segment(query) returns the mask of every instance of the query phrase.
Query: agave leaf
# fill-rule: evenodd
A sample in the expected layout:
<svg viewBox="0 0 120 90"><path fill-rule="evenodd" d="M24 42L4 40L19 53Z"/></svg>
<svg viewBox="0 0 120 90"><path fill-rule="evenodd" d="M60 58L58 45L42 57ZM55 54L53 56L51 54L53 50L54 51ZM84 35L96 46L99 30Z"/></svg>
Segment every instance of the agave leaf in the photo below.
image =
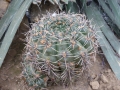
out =
<svg viewBox="0 0 120 90"><path fill-rule="evenodd" d="M119 71L119 68L120 68L118 61L120 59L115 55L116 53L114 51L109 42L108 42L108 40L107 40L108 39L108 36L109 36L109 38L113 36L109 36L109 34L108 34L108 36L104 36L105 32L104 32L104 34L101 32L98 33L99 36L100 36L99 43L101 47L103 52L107 60L111 67L114 72L119 80L120 79L120 71ZM91 20L92 19L92 24L97 26L96 27L95 26L96 30L102 30L103 31L103 30L106 30L106 28L105 27L106 27L106 25L102 25L105 26L104 28L101 28L101 24L105 24L105 22L104 19L102 17L98 9L96 8L97 6L95 5L95 3L93 3L88 7L85 5L84 1L82 0L82 2L84 5L83 6L84 6L84 10L89 20ZM111 40L111 43L115 40L114 37L113 37L113 41ZM110 33L110 31L106 31L107 33ZM119 46L119 44L114 46ZM91 13L91 12L93 12ZM107 37L107 39L106 38ZM99 22L98 22L99 21Z"/></svg>
<svg viewBox="0 0 120 90"><path fill-rule="evenodd" d="M60 0L54 0L54 1L58 6L59 1Z"/></svg>
<svg viewBox="0 0 120 90"><path fill-rule="evenodd" d="M37 4L37 3L41 4L42 0L33 0L33 4Z"/></svg>
<svg viewBox="0 0 120 90"><path fill-rule="evenodd" d="M25 0L12 0L12 1L7 10L4 16L1 18L0 23L0 40L1 38L5 32L9 25L12 20L13 17L16 12L19 8L23 2Z"/></svg>
<svg viewBox="0 0 120 90"><path fill-rule="evenodd" d="M99 4L99 6L100 4L103 9L105 11L101 13L106 13L108 15L104 17L106 18L104 18L109 26L112 28L110 29L114 29L113 30L119 38L120 32L119 28L120 26L119 27L120 23L119 20L115 20L115 19L114 15L108 7L103 0L98 0ZM116 25L117 25L117 26L116 27Z"/></svg>
<svg viewBox="0 0 120 90"><path fill-rule="evenodd" d="M60 0L66 4L68 4L68 1L70 0Z"/></svg>
<svg viewBox="0 0 120 90"><path fill-rule="evenodd" d="M112 9L112 12L109 7L108 9L108 7L103 0L98 0L99 4L101 5L103 9L111 19L117 26L120 30L120 24L119 20L120 22L119 17L117 14L117 11L116 14L112 5L110 5ZM109 1L109 3L110 3L110 2ZM120 8L120 7L119 6L119 8Z"/></svg>
<svg viewBox="0 0 120 90"><path fill-rule="evenodd" d="M49 3L50 1L53 5L54 4L56 3L52 0L49 0Z"/></svg>
<svg viewBox="0 0 120 90"><path fill-rule="evenodd" d="M108 25L107 25L103 19L102 15L101 18L101 22L102 20L101 25L102 25L101 29L109 41L112 46L116 52L120 55L120 50L119 52L120 44L120 43L118 39L117 38L110 29ZM113 13L108 12L109 16L113 17L112 14ZM102 3L100 4L104 3L100 1L103 1L101 0L98 1ZM103 26L102 24L103 22ZM106 7L106 9L107 9L107 8ZM111 15L110 16L110 14L111 14ZM100 16L100 15L99 14L99 16ZM99 26L100 26L100 25L99 24ZM106 34L106 32L107 32L107 33ZM113 39L115 40L112 40Z"/></svg>
<svg viewBox="0 0 120 90"><path fill-rule="evenodd" d="M11 23L10 26L9 26L4 38L0 48L0 66L1 66L5 57L10 45L11 45L11 43L18 28L23 18L26 11L29 7L32 2L32 0L25 0L18 11L17 12L14 16L14 18L13 18Z"/></svg>
<svg viewBox="0 0 120 90"><path fill-rule="evenodd" d="M73 13L79 13L80 9L79 11L79 6L77 5L78 4L72 1L69 1L67 5L65 6L66 12Z"/></svg>
<svg viewBox="0 0 120 90"><path fill-rule="evenodd" d="M117 4L117 0L107 0L110 7L113 13L115 21L117 22L115 23L119 28L120 30L120 17L119 19L120 15L120 7L118 3Z"/></svg>
<svg viewBox="0 0 120 90"><path fill-rule="evenodd" d="M118 0L107 0L109 5L112 10L113 13L116 14L118 15L116 16L120 16L120 7L118 3ZM116 18L117 20L117 17Z"/></svg>
<svg viewBox="0 0 120 90"><path fill-rule="evenodd" d="M64 4L61 4L59 1L58 5L60 10L62 11Z"/></svg>

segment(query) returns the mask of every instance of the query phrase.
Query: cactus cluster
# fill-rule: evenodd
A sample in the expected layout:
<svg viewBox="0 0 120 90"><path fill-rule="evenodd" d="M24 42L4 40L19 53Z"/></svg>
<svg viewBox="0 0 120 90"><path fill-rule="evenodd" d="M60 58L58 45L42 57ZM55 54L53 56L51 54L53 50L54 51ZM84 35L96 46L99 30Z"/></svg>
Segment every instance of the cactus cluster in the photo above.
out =
<svg viewBox="0 0 120 90"><path fill-rule="evenodd" d="M49 81L54 83L57 84L61 84L68 85L74 82L75 78L75 77L79 77L86 68L90 62L90 60L94 58L96 53L97 44L96 37L95 39L96 34L89 22L86 18L85 15L77 14L68 14L62 13L60 14L49 14L45 15L37 22L33 24L32 25L32 29L31 29L25 34L26 36L26 44L24 53L22 59L23 57L23 74L27 81L29 85L35 86L38 87L46 87Z"/></svg>

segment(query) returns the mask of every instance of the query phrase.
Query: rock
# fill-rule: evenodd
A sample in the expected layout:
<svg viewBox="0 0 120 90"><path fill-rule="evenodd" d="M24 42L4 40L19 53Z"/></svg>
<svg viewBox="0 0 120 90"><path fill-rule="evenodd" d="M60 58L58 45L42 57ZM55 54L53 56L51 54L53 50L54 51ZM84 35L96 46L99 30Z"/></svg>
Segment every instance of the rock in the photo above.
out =
<svg viewBox="0 0 120 90"><path fill-rule="evenodd" d="M113 86L113 90L120 90L120 86Z"/></svg>
<svg viewBox="0 0 120 90"><path fill-rule="evenodd" d="M102 74L101 77L102 82L104 83L108 83L108 80L106 76Z"/></svg>
<svg viewBox="0 0 120 90"><path fill-rule="evenodd" d="M111 69L107 69L109 70L105 70L105 73L110 73L111 71Z"/></svg>
<svg viewBox="0 0 120 90"><path fill-rule="evenodd" d="M108 85L107 88L109 90L113 87L110 85Z"/></svg>
<svg viewBox="0 0 120 90"><path fill-rule="evenodd" d="M91 83L90 81L90 86L91 84L92 89L96 90L99 89L99 82L97 81L92 81Z"/></svg>
<svg viewBox="0 0 120 90"><path fill-rule="evenodd" d="M92 79L95 79L96 77L95 73L94 75L93 73L91 76Z"/></svg>
<svg viewBox="0 0 120 90"><path fill-rule="evenodd" d="M94 74L92 74L91 77L92 80L97 81L98 79L98 75Z"/></svg>

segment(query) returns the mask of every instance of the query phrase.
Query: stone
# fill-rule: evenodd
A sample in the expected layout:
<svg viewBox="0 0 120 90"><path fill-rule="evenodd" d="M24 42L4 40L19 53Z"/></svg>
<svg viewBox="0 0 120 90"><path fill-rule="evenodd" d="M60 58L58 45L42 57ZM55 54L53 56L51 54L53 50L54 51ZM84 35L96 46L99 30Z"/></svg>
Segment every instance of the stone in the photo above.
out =
<svg viewBox="0 0 120 90"><path fill-rule="evenodd" d="M113 86L113 90L120 90L120 86Z"/></svg>
<svg viewBox="0 0 120 90"><path fill-rule="evenodd" d="M108 84L107 88L109 90L113 87L109 84L109 85Z"/></svg>
<svg viewBox="0 0 120 90"><path fill-rule="evenodd" d="M111 69L107 69L106 71L105 69L105 73L110 73L111 71Z"/></svg>
<svg viewBox="0 0 120 90"><path fill-rule="evenodd" d="M94 74L92 74L91 77L92 80L97 81L98 79L98 75Z"/></svg>
<svg viewBox="0 0 120 90"><path fill-rule="evenodd" d="M106 76L102 74L101 77L102 82L104 83L108 83L108 80Z"/></svg>
<svg viewBox="0 0 120 90"><path fill-rule="evenodd" d="M99 82L97 81L94 81L90 82L90 84L93 90L95 90L99 89Z"/></svg>
<svg viewBox="0 0 120 90"><path fill-rule="evenodd" d="M95 79L96 77L95 73L94 75L93 73L91 76L92 79Z"/></svg>

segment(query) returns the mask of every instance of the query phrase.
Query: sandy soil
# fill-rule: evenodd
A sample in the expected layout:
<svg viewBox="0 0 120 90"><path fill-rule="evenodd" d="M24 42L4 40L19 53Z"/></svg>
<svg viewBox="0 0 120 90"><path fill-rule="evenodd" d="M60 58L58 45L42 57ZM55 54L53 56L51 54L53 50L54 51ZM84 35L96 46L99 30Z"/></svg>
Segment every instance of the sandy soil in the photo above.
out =
<svg viewBox="0 0 120 90"><path fill-rule="evenodd" d="M25 16L17 32L10 48L2 66L0 69L0 90L34 90L34 88L27 86L27 85L24 79L21 75L22 70L21 63L21 57L22 51L24 47L24 42L21 40L25 38L24 37L23 33L30 29L25 25L28 25L28 21L27 20ZM81 76L80 77L78 81L78 82L75 83L75 85L68 87L56 86L48 87L48 90L120 90L120 82L116 77L110 68L106 60L103 55L97 55L97 57L96 61L91 61L91 65L89 69L89 73L87 73ZM2 17L7 7L8 3L2 0L0 2L0 17ZM56 10L56 6L55 6L48 4L46 8L44 4L41 9L42 12L40 13L45 14L47 9L48 11L52 10L54 11ZM38 17L36 16L39 14L39 10L37 7L33 6L31 7L36 9L32 10L34 9L30 10L32 11L31 17L32 15L32 20L37 20ZM1 4L2 2L4 5L3 7ZM40 15L41 17L41 14Z"/></svg>

